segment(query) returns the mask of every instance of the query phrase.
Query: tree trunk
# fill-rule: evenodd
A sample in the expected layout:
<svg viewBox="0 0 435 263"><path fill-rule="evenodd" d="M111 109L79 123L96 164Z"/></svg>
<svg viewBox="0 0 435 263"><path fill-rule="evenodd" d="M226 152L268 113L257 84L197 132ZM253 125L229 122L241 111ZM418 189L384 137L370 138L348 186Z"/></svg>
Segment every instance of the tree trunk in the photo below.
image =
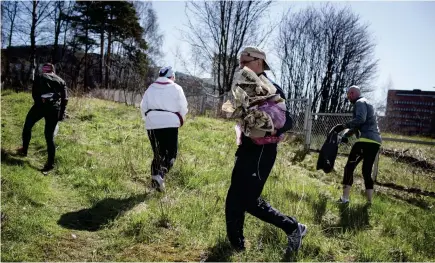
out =
<svg viewBox="0 0 435 263"><path fill-rule="evenodd" d="M9 76L10 67L9 63L9 59L10 55L9 53L12 41L13 27L13 21L11 21L11 25L9 34L8 45L6 50L6 54L5 59L6 61L5 76L6 80Z"/></svg>
<svg viewBox="0 0 435 263"><path fill-rule="evenodd" d="M108 89L109 87L109 83L110 65L110 60L112 44L112 25L109 25L108 37L107 54L106 59L106 63L105 88ZM110 21L114 20L113 19L113 16L111 13Z"/></svg>
<svg viewBox="0 0 435 263"><path fill-rule="evenodd" d="M101 84L103 83L104 65L104 24L103 24L101 29L100 38L100 57L99 82Z"/></svg>
<svg viewBox="0 0 435 263"><path fill-rule="evenodd" d="M85 93L86 92L88 88L88 53L89 47L88 43L86 43L85 47L84 64L85 62L84 80L84 85L83 89ZM88 25L86 25L85 33L86 37L87 40L89 36L89 32Z"/></svg>
<svg viewBox="0 0 435 263"><path fill-rule="evenodd" d="M63 45L61 53L61 57L60 57L59 61L63 61L64 55L65 57L66 50L67 40L66 42L67 38L67 33L69 24L69 20L66 20L64 35ZM74 54L73 52L72 54Z"/></svg>
<svg viewBox="0 0 435 263"><path fill-rule="evenodd" d="M31 45L30 56L30 66L27 78L26 79L26 85L29 80L34 80L34 77L36 65L35 56L36 58L36 44L35 33L37 21L37 6L39 2L40 1L33 1L32 4L33 8L32 9L32 20L30 36Z"/></svg>
<svg viewBox="0 0 435 263"><path fill-rule="evenodd" d="M220 117L224 118L226 115L227 114L223 111L222 110L222 105L223 107L225 97L223 93L221 96L220 94L217 110L217 116Z"/></svg>
<svg viewBox="0 0 435 263"><path fill-rule="evenodd" d="M61 21L62 17L61 10L61 3L63 2L56 2L56 9L59 13L57 17L56 18L55 24L54 41L52 53L52 57L51 59L53 64L56 64L58 61L58 55L57 57L58 49L58 45L61 28Z"/></svg>
<svg viewBox="0 0 435 263"><path fill-rule="evenodd" d="M18 7L18 1L14 1L16 2L13 2L12 14L10 14L10 27L9 32L8 43L7 48L5 54L6 54L5 58L4 58L6 62L5 61L6 66L4 74L5 74L4 78L8 81L6 82L11 82L9 79L10 63L9 65L10 53L10 48L12 45L12 40L14 29L15 22L15 18L17 13Z"/></svg>

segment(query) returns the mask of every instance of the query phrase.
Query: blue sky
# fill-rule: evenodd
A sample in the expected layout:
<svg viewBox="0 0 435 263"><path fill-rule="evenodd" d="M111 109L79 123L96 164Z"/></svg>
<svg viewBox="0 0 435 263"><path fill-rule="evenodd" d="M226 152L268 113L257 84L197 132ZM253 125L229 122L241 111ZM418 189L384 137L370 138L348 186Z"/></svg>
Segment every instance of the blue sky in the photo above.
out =
<svg viewBox="0 0 435 263"><path fill-rule="evenodd" d="M391 78L394 89L418 89L435 91L435 2L379 2L369 1L363 2L343 1L331 3L340 6L349 5L354 12L360 15L362 21L370 24L370 30L377 45L375 55L379 60L377 84L379 88ZM183 67L174 55L178 47L183 55L188 56L189 52L189 46L181 41L180 31L187 22L186 15L184 9L185 1L154 1L153 5L157 13L160 28L164 36L162 64L172 64L183 72ZM280 17L283 11L291 7L295 9L303 8L309 5L318 5L323 2L277 1L270 10L270 17ZM272 52L272 44L264 46L265 51Z"/></svg>

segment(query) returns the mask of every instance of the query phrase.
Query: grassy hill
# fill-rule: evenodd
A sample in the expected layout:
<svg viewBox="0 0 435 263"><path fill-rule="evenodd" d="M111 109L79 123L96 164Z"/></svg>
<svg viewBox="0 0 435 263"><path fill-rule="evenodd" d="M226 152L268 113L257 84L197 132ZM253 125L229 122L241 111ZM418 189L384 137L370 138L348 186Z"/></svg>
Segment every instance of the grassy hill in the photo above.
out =
<svg viewBox="0 0 435 263"><path fill-rule="evenodd" d="M151 190L149 171L152 153L138 109L110 102L88 98L72 98L68 107L69 119L61 123L59 133L56 138L57 150L57 169L46 177L36 170L45 163L46 154L42 120L34 128L28 158L16 157L13 152L21 143L21 130L26 114L32 103L30 95L5 92L1 96L1 261L275 261L288 260L283 253L287 241L283 232L247 214L245 225L245 234L249 247L244 253L232 253L226 240L224 206L236 149L233 122L199 117L189 119L180 131L178 160L168 177L166 195ZM340 182L345 161L344 156L338 159L335 172L328 174L315 170L317 154L308 154L302 162L293 161L299 146L293 143L282 143L276 164L263 192L264 197L275 207L308 225L309 232L295 261L435 261L435 199L378 187L372 207L366 206L359 167L351 197L351 204L347 207L334 204L341 192ZM435 174L419 170L381 156L379 179L406 185L412 184L428 191L435 191Z"/></svg>

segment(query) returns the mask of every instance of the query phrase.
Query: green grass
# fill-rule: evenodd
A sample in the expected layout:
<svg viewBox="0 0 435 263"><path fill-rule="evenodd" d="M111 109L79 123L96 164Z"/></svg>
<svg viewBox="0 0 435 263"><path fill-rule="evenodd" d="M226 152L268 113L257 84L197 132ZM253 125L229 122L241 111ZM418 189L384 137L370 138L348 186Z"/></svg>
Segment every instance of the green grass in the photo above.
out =
<svg viewBox="0 0 435 263"><path fill-rule="evenodd" d="M36 170L45 163L46 155L42 120L34 127L29 155L25 158L14 156L13 151L21 144L21 131L24 119L32 103L29 94L4 92L1 99L2 150L1 173L2 220L1 243L1 261L273 261L289 260L283 254L287 239L282 231L247 214L245 225L245 235L250 247L244 253L232 253L226 240L224 206L236 149L233 122L199 117L190 117L180 131L178 160L168 176L166 195L155 192L149 188L149 169L152 153L138 109L120 104L88 98L72 98L68 107L70 118L60 124L60 130L56 139L57 149L57 169L46 177ZM333 203L340 194L340 184L345 158L338 158L335 172L328 174L315 170L317 154L308 155L300 163L292 161L300 146L284 142L280 147L276 164L262 194L274 207L308 225L309 232L295 261L435 261L435 199L384 188L378 188L372 207L365 206L360 170L358 169L349 207L342 207ZM414 184L423 189L434 191L434 175L409 167L402 167L389 158L381 158L378 179L411 185L410 177L414 176Z"/></svg>
<svg viewBox="0 0 435 263"><path fill-rule="evenodd" d="M387 149L399 151L406 151L406 154L415 157L419 159L424 159L431 162L435 165L435 146L433 145L416 144L410 143L399 142L387 141L383 141L383 147ZM386 138L401 139L414 140L426 142L434 142L435 140L434 138L425 137L421 136L406 136L387 133L382 133L382 137Z"/></svg>

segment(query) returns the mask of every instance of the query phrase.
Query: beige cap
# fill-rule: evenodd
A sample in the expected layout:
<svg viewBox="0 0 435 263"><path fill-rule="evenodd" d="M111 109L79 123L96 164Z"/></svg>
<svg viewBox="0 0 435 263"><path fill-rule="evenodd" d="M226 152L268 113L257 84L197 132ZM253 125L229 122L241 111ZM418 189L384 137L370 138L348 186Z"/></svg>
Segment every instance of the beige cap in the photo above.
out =
<svg viewBox="0 0 435 263"><path fill-rule="evenodd" d="M256 58L262 59L264 62L264 70L270 70L270 68L266 60L266 56L265 52L261 49L257 47L253 46L246 46L241 53L241 55L244 55Z"/></svg>

